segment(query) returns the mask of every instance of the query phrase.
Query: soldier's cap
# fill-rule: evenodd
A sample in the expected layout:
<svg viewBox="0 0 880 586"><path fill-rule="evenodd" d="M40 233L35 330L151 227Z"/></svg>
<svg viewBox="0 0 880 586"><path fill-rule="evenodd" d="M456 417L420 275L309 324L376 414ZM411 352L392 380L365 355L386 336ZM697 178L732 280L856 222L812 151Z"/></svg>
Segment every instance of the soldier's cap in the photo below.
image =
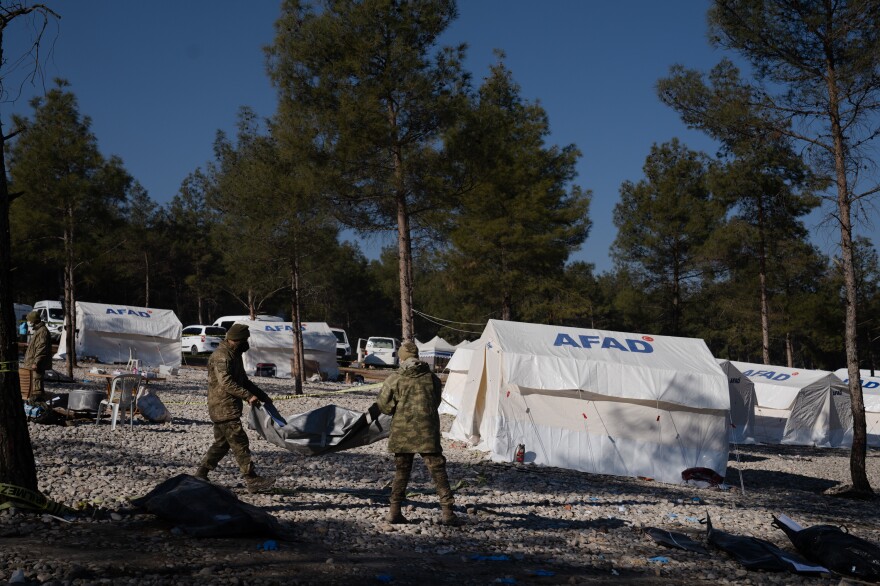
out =
<svg viewBox="0 0 880 586"><path fill-rule="evenodd" d="M32 311L27 314L26 319L27 323L35 324L39 323L41 320L39 312L35 311Z"/></svg>
<svg viewBox="0 0 880 586"><path fill-rule="evenodd" d="M417 346L414 342L408 341L403 343L400 347L398 355L401 361L405 360L409 358L419 358L419 351Z"/></svg>
<svg viewBox="0 0 880 586"><path fill-rule="evenodd" d="M226 340L239 341L249 338L250 334L248 326L243 324L233 324L229 329L226 334Z"/></svg>

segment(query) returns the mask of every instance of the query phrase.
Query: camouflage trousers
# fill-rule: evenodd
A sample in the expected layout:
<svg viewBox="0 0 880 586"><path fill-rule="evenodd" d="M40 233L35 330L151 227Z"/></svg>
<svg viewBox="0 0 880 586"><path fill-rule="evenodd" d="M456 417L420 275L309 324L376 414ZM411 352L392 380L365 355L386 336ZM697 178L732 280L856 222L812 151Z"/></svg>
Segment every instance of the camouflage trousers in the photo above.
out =
<svg viewBox="0 0 880 586"><path fill-rule="evenodd" d="M43 382L44 376L44 370L39 367L32 371L32 384L30 397L32 401L43 402L50 398L49 394L44 391L44 386Z"/></svg>
<svg viewBox="0 0 880 586"><path fill-rule="evenodd" d="M253 467L247 434L243 428L240 420L231 421L213 424L214 441L200 464L209 470L213 470L226 454L231 450L242 474L247 475L253 473Z"/></svg>
<svg viewBox="0 0 880 586"><path fill-rule="evenodd" d="M422 458L433 479L436 489L440 504L451 507L454 503L453 493L450 487L446 467L446 458L440 453L420 453ZM390 504L399 504L405 499L406 491L412 469L415 453L395 453L395 475L392 485Z"/></svg>

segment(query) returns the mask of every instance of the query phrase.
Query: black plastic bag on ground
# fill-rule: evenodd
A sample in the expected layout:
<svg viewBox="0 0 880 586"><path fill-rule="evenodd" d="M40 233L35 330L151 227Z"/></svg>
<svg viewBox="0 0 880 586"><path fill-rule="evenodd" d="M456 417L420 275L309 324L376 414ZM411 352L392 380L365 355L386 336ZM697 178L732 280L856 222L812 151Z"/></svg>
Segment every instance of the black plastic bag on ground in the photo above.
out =
<svg viewBox="0 0 880 586"><path fill-rule="evenodd" d="M752 537L739 536L714 529L707 513L706 525L709 543L722 550L735 559L745 568L749 570L762 570L776 572L790 572L802 574L825 574L830 573L828 569L822 566L811 563L796 554L785 551L767 541Z"/></svg>
<svg viewBox="0 0 880 586"><path fill-rule="evenodd" d="M688 536L682 533L673 532L653 527L648 527L642 530L647 535L656 542L669 547L702 554L709 554L708 550L700 544L694 541Z"/></svg>
<svg viewBox="0 0 880 586"><path fill-rule="evenodd" d="M262 536L281 537L281 526L273 516L259 508L241 501L229 490L186 474L181 474L159 484L145 496L132 500L132 504L174 524L187 534L196 537L221 537Z"/></svg>
<svg viewBox="0 0 880 586"><path fill-rule="evenodd" d="M774 516L772 525L783 530L797 550L810 560L823 565L837 573L875 582L880 581L880 547L863 539L850 534L837 526L819 525L804 528L783 514L778 517Z"/></svg>

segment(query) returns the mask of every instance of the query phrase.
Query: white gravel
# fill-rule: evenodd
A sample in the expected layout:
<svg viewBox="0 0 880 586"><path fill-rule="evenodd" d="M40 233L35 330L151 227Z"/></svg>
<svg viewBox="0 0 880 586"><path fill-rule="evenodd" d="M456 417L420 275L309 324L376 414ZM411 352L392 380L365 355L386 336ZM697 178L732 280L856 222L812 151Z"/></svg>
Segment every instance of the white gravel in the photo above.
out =
<svg viewBox="0 0 880 586"><path fill-rule="evenodd" d="M405 513L412 523L394 527L383 522L394 464L384 441L342 453L310 458L293 454L265 442L249 430L255 463L261 473L277 476L283 494L251 495L245 492L232 456L225 458L211 480L234 490L242 500L264 508L295 533L300 543L329 552L325 561L345 583L357 583L358 569L343 567L345 556L404 548L433 564L468 567L492 562L473 561L473 556L508 556L494 571L498 581L509 583L579 583L626 578L630 581L681 583L697 581L747 584L840 582L839 578L816 578L745 571L719 550L707 556L663 548L643 535L638 528L652 526L686 533L704 543L706 530L698 521L710 513L714 526L732 533L759 537L793 551L783 532L770 526L771 514L784 513L806 526L822 523L846 525L852 533L880 545L879 505L823 495L825 489L849 481L849 451L778 446L743 446L732 452L727 478L732 490L722 491L587 474L563 469L492 463L458 443L442 440L452 485L461 484L456 493L457 509L465 524L460 528L441 527L433 485L423 465L417 461L409 490L425 493L412 496ZM136 418L133 430L127 424L111 431L107 421L79 420L70 427L29 424L42 493L73 508L89 505L105 512L104 518L75 518L71 524L17 510L0 512L0 581L21 578L34 583L87 584L64 559L42 560L22 539L36 531L71 547L88 548L89 544L76 542L76 526L129 521L128 499L145 494L158 483L179 473L193 473L213 437L206 409L206 370L183 366L176 377L150 384L174 416L170 424L155 424ZM309 383L306 393L349 392L311 397L285 398L291 390L290 380L254 378L274 398L282 414L300 413L330 403L363 412L375 399L377 389L364 390L339 383ZM197 583L249 583L249 578L234 577L200 540L188 539L187 559ZM880 490L880 451L869 450L868 471L872 486ZM145 578L128 578L129 583L186 581L179 576ZM456 583L488 583L485 570L471 578L458 576ZM524 572L528 568L543 568L555 576L544 579ZM77 379L88 379L88 368L75 372ZM651 562L654 556L664 556L669 562ZM741 469L746 494L739 490ZM422 583L435 583L428 573Z"/></svg>

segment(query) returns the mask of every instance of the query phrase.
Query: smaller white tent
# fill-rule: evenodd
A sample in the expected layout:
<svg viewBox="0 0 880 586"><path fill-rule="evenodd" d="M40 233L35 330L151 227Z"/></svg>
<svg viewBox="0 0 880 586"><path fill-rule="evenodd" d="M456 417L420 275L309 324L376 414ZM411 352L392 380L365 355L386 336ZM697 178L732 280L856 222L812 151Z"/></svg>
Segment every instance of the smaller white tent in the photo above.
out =
<svg viewBox="0 0 880 586"><path fill-rule="evenodd" d="M446 366L447 375L442 396L442 401L439 410L441 414L456 415L469 377L469 368L474 350L479 347L478 341L473 342L463 342L458 344L452 356Z"/></svg>
<svg viewBox="0 0 880 586"><path fill-rule="evenodd" d="M754 384L746 377L728 360L718 358L718 362L728 379L728 385L730 393L730 443L746 444L755 443L755 409L757 402Z"/></svg>
<svg viewBox="0 0 880 586"><path fill-rule="evenodd" d="M727 379L702 340L490 320L471 352L468 374L449 436L487 452L493 461L512 461L520 443L526 447L525 462L602 474L652 478L663 483L682 483L681 472L692 467L708 467L724 477L728 458L728 412L730 404Z"/></svg>
<svg viewBox="0 0 880 586"><path fill-rule="evenodd" d="M875 371L873 377L870 370L861 370L860 373L861 384L865 409L867 436L867 442L869 446L876 447L880 447L880 371ZM834 372L846 385L849 379L847 369L843 368Z"/></svg>
<svg viewBox="0 0 880 586"><path fill-rule="evenodd" d="M242 320L234 322L247 325L251 335L249 339L249 350L242 355L246 372L250 375L255 375L258 364L274 364L276 377L291 378L291 359L293 355L293 329L292 322L259 321ZM302 322L303 352L305 360L317 362L324 379L336 380L339 374L336 358L336 337L326 322Z"/></svg>
<svg viewBox="0 0 880 586"><path fill-rule="evenodd" d="M798 369L733 361L732 364L754 383L757 398L755 440L763 443L805 445L820 447L843 447L852 444L852 415L848 388L839 378L829 371Z"/></svg>
<svg viewBox="0 0 880 586"><path fill-rule="evenodd" d="M435 336L432 340L422 343L416 340L416 344L419 349L419 358L435 369L445 367L447 363L451 358L456 348L439 336Z"/></svg>
<svg viewBox="0 0 880 586"><path fill-rule="evenodd" d="M75 303L76 319L75 347L78 359L87 356L96 357L98 361L109 364L126 363L131 359L137 359L142 367L181 366L181 340L182 324L172 310L82 302ZM67 348L67 336L63 333L55 359L66 358Z"/></svg>

